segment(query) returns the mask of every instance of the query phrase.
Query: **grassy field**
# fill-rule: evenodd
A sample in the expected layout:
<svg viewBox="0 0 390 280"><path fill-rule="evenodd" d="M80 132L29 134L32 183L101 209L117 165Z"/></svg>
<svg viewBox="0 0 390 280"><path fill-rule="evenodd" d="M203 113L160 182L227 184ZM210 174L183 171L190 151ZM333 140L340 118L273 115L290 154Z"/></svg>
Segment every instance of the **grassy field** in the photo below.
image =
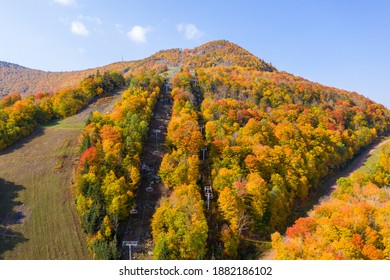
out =
<svg viewBox="0 0 390 280"><path fill-rule="evenodd" d="M78 145L77 140L83 129L85 121L91 111L97 111L105 112L110 110L114 102L120 97L120 92L116 96L97 101L79 114L57 122L53 122L39 129L32 135L23 141L7 149L0 154L0 259L90 259L91 257L86 247L85 236L81 228L74 201L70 189L72 173L78 157Z"/></svg>

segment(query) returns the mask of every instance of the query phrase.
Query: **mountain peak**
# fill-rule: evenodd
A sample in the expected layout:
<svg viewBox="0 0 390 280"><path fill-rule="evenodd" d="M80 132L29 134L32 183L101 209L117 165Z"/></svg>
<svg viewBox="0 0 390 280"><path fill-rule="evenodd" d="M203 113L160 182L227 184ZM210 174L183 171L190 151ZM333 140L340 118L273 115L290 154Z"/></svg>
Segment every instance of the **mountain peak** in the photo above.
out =
<svg viewBox="0 0 390 280"><path fill-rule="evenodd" d="M193 49L186 49L182 50L178 48L160 51L148 58L151 60L159 60L164 63L174 66L178 66L180 65L191 69L200 67L229 66L240 66L261 71L273 72L278 70L276 68L255 56L243 48L233 43L226 40L216 40L204 44Z"/></svg>
<svg viewBox="0 0 390 280"><path fill-rule="evenodd" d="M276 68L255 56L243 48L233 43L226 40L216 40L204 44L191 50L184 50L183 57L183 63L190 67L202 67L225 66L240 66L261 71L271 72L276 71Z"/></svg>

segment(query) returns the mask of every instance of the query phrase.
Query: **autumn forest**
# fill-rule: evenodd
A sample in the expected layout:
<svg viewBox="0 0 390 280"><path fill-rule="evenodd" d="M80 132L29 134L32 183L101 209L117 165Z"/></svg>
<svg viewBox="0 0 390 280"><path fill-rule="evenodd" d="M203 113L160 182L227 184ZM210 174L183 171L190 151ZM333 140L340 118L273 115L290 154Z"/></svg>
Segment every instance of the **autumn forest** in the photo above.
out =
<svg viewBox="0 0 390 280"><path fill-rule="evenodd" d="M34 91L13 92L15 71L2 69L3 81L2 88L13 88L0 100L0 162L18 151L31 148L33 142L48 130L60 126L70 143L61 153L61 161L49 170L67 175L62 191L70 194L64 199L74 213L75 232L86 250L80 258L103 259L128 259L130 247L134 259L390 259L390 146L388 139L390 128L390 110L357 93L325 86L279 70L233 43L223 40L210 42L194 49L163 50L146 59L78 73L51 75L40 89L34 81L44 74L23 75L23 83L34 83ZM6 243L6 237L0 237L0 258L79 258L71 255L23 256L11 252L21 250L25 244L34 243L34 236L24 229L40 213L26 197L18 205L12 205L10 197L16 196L8 183L14 165L8 165L8 172L0 172L0 203L11 206L0 206L0 234L14 231L11 212L18 208L22 218L16 229L26 240L12 240L12 246ZM72 141L63 126L63 121L85 115L76 136ZM355 161L375 145L372 162L359 164ZM88 110L97 104L105 104L104 110ZM357 169L346 176L343 170L353 166ZM44 178L32 168L33 178ZM326 182L334 179L338 182L332 186ZM45 241L55 239L54 231ZM74 154L65 152L71 147L75 149ZM54 180L50 184L54 189L58 183Z"/></svg>

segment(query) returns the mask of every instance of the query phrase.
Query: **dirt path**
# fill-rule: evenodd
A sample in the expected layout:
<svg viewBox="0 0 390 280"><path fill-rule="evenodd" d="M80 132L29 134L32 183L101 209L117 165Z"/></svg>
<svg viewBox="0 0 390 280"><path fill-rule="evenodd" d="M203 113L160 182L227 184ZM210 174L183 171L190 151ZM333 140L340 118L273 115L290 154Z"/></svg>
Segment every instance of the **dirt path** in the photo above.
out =
<svg viewBox="0 0 390 280"><path fill-rule="evenodd" d="M56 121L39 128L31 135L22 141L6 149L0 153L0 258L9 259L87 259L91 258L85 245L85 237L81 228L76 210L75 204L70 191L70 182L75 165L78 158L78 145L77 140L90 113L94 111L107 112L121 96L121 91L112 96L99 99L78 114L60 121Z"/></svg>
<svg viewBox="0 0 390 280"><path fill-rule="evenodd" d="M390 139L384 139L379 142L371 144L368 148L359 155L345 168L336 173L336 174L323 183L326 190L325 194L319 198L319 204L323 201L328 200L332 192L338 187L336 183L337 180L342 177L347 177L351 175L355 171L363 166L370 155L379 148L383 145L390 141Z"/></svg>
<svg viewBox="0 0 390 280"><path fill-rule="evenodd" d="M331 193L338 187L336 181L340 178L350 176L354 172L363 166L371 154L372 154L379 148L390 141L390 139L388 138L372 144L367 148L360 154L345 168L337 172L326 180L320 184L318 193L314 197L310 199L312 203L311 203L310 207L305 207L304 211L300 210L301 216L307 216L308 212L313 209L318 205L330 199ZM263 254L261 259L266 260L270 260L274 258L274 250L271 249Z"/></svg>

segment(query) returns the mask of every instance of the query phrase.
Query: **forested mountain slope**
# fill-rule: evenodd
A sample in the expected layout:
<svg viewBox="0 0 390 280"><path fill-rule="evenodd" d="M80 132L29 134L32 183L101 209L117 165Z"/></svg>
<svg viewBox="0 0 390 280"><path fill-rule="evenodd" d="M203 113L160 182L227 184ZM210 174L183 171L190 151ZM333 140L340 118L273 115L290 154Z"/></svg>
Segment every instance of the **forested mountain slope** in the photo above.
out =
<svg viewBox="0 0 390 280"><path fill-rule="evenodd" d="M218 41L206 44L194 50L172 50L165 59L174 64L178 61L177 54L182 52L182 63L187 66L173 78L173 99L181 100L178 115L185 114L183 120L175 119L176 127L173 137L167 145L175 151L175 161L168 153L163 161L171 164L161 166L160 172L167 185L174 189L190 182L178 172L183 168L196 170L200 168L191 168L189 159L193 152L187 149L199 146L197 141L191 145L185 144L196 132L189 125L187 114L190 108L196 111L204 131L203 149L199 150L207 149L207 158L201 166L201 180L197 181L205 201L212 187L212 196L209 209L205 209L209 233L208 256L219 258L254 258L258 252L256 242L269 239L269 234L277 230L283 230L292 220L295 209L309 198L309 194L315 191L321 180L349 162L361 149L389 131L390 113L385 107L355 93L324 86L287 73L245 62L240 48L230 49L231 43L226 48ZM157 258L189 258L186 254L168 244L186 237L176 234L187 231L181 227L165 232L154 227L155 241L159 246L155 251ZM174 215L174 209L157 209L156 215ZM193 240L201 249L202 240L200 236L198 240ZM177 199L174 191L170 201ZM161 222L159 216L154 220ZM180 158L185 159L182 164ZM216 59L220 62L217 66Z"/></svg>
<svg viewBox="0 0 390 280"><path fill-rule="evenodd" d="M268 72L252 70L242 67L233 66L229 67L200 68L195 70L198 85L204 96L201 113L205 121L206 143L209 153L211 183L217 196L215 207L219 216L220 240L224 245L222 257L233 258L246 258L248 249L256 245L248 240L267 240L274 230L283 230L291 221L294 210L299 205L306 202L310 193L315 191L321 180L346 164L364 147L371 143L379 136L389 131L390 115L386 108L358 94L323 86L283 72Z"/></svg>
<svg viewBox="0 0 390 280"><path fill-rule="evenodd" d="M279 233L273 234L272 241L276 259L390 259L390 194L389 190L390 176L390 144L386 143L377 160L370 165L367 171L356 171L347 178L341 178L336 182L339 186L332 194L329 200L316 207L307 217L298 219L292 227L288 228L283 239Z"/></svg>
<svg viewBox="0 0 390 280"><path fill-rule="evenodd" d="M176 49L161 51L145 59L127 64L125 84L128 88L110 114L92 114L80 139L80 160L75 172L74 189L82 226L88 237L87 243L95 258L118 258L122 237L120 228L127 223L131 212L142 216L142 206L149 205L155 213L148 221L149 229L144 231L155 247L142 257L160 259L189 259L198 258L235 259L259 258L263 241L269 241L272 233L285 230L293 222L298 207L307 202L322 180L350 162L357 153L390 130L390 110L356 93L325 86L278 70L235 44L220 40L207 43L194 49ZM15 143L14 135L22 135L18 125L26 114L52 107L54 116L65 117L71 114L61 114L61 107L86 99L90 88L99 97L99 84L111 75L115 81L119 75L112 73L97 74L83 81L75 89L62 91L50 96L38 95L20 100L17 94L6 97L0 104L0 128L10 136L9 143ZM165 102L172 106L172 115L165 116L167 132L164 153L161 164L147 162L145 144L151 136L157 140L157 130L148 128L152 118L158 118L155 105ZM152 206L138 197L143 176L147 176L143 168L151 164L158 175L150 179L156 184L163 184L166 191L161 193L161 203ZM9 123L14 128L10 134Z"/></svg>
<svg viewBox="0 0 390 280"><path fill-rule="evenodd" d="M292 221L295 208L308 200L310 192L315 192L321 180L349 162L361 149L389 131L390 113L385 107L358 94L325 86L279 71L235 45L225 41L214 41L192 50L174 49L160 52L138 63L138 67L128 78L128 96L134 96L134 106L129 116L141 114L144 109L135 104L147 101L147 91L152 100L148 103L152 112L155 101L154 86L150 87L152 79L148 71L153 69L165 76L164 71L175 68L177 72L172 79L172 90L173 108L166 139L167 151L159 168L160 180L170 192L164 194L149 224L155 248L149 255L157 259L176 259L215 258L219 259L258 258L261 253L260 242L270 240L270 234L277 230L284 230ZM105 167L113 165L112 160L101 157L98 161L92 151L101 149L99 142L103 142L109 125L122 142L128 143L133 134L127 134L125 123L115 112L107 119L96 118L98 139L82 144L84 152L80 161L91 162L82 172L76 184L80 190L79 196L98 201L97 197L107 195L107 185L117 185L121 179L120 193L127 209L135 207L133 197L138 191L140 167L151 163L138 161L141 146L124 153L114 149L104 154L114 153L115 162L113 172L101 176L95 173L99 181L87 179L91 170L109 170ZM93 222L93 229L89 233L94 235L91 243L98 258L115 257L110 248L116 240L117 215L125 222L130 213L112 214L109 209L118 205L109 202L97 212L94 204L85 204L84 199L78 202L85 225ZM128 169L122 166L128 156L136 158L137 164ZM145 96L139 95L141 89L145 90ZM91 187L98 192L87 193ZM151 132L143 134L152 136Z"/></svg>

